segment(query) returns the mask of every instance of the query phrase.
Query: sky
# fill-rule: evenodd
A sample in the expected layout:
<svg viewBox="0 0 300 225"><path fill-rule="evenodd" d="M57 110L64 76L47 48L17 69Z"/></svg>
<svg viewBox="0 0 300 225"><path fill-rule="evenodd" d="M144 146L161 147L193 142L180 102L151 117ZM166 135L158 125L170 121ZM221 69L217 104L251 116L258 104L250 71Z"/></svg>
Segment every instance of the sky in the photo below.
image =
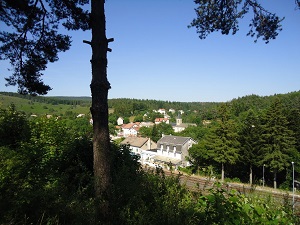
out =
<svg viewBox="0 0 300 225"><path fill-rule="evenodd" d="M107 38L114 38L114 42L108 44L112 51L108 53L108 79L112 87L109 91L108 99L117 98L152 99L158 100L186 102L226 102L233 99L253 94L264 96L287 93L300 90L300 78L299 74L300 58L300 22L300 10L295 10L294 0L260 0L261 4L267 9L281 17L285 17L282 23L283 29L276 39L265 45L263 39L254 44L254 39L246 36L249 29L248 25L252 15L246 16L240 23L240 29L236 35L222 35L218 33L211 34L204 40L199 39L195 28L187 28L196 15L194 11L195 6L194 0L106 0L105 9ZM91 56L91 47L81 41L86 40L91 41L90 31L75 31L68 34L72 36L72 46L70 50L59 54L60 60L49 65L42 79L54 89L46 96L90 96L91 68L90 62ZM0 60L0 91L17 91L17 87L6 87L4 78L9 76L8 63Z"/></svg>

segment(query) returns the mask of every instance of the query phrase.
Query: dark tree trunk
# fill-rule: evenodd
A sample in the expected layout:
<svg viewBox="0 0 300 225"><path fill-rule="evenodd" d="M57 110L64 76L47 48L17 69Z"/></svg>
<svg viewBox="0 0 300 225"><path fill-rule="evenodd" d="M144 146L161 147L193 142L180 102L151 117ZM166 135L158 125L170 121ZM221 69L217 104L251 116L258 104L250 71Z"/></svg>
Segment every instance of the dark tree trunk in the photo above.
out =
<svg viewBox="0 0 300 225"><path fill-rule="evenodd" d="M107 59L108 41L106 37L106 31L104 6L105 0L91 0L91 19L92 39L91 43L92 51L92 57L91 61L92 69L92 80L90 85L92 96L92 101L91 112L93 120L93 142L94 164L94 185L96 198L98 201L99 207L97 208L99 220L106 221L110 219L109 192L111 184L110 153L110 144L108 122L108 105L107 101L108 97L108 91L110 88L110 84L107 79Z"/></svg>

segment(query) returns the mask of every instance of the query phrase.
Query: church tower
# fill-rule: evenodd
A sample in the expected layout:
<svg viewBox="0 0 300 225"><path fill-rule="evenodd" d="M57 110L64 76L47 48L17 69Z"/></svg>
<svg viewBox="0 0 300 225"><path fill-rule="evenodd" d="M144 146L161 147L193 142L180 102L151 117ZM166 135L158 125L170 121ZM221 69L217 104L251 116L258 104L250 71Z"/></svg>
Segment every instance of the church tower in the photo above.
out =
<svg viewBox="0 0 300 225"><path fill-rule="evenodd" d="M182 120L180 112L178 112L178 115L176 119L176 126L178 126L182 124Z"/></svg>

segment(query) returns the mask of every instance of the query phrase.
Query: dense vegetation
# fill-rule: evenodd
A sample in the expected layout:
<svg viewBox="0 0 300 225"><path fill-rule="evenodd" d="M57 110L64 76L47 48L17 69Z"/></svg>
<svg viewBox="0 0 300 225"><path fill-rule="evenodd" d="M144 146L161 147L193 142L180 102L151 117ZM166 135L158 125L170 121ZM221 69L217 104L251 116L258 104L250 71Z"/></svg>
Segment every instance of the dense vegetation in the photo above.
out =
<svg viewBox="0 0 300 225"><path fill-rule="evenodd" d="M185 111L181 116L184 122L197 124L197 127L189 127L178 135L191 137L199 143L190 150L190 159L194 165L191 169L195 172L203 172L209 169L218 177L223 178L237 179L243 182L262 183L262 171L264 166L265 185L279 187L287 190L291 190L291 161L295 162L295 176L296 180L300 171L299 165L300 139L300 92L292 92L292 93L261 97L256 95L241 97L225 103L203 103L193 102L187 103L150 100L126 99L112 99L108 101L111 111L109 117L110 133L114 135L116 122L119 116L124 118L125 122L134 121L151 121L163 115L152 111L161 108L165 108L170 117L170 121L174 123L180 109ZM65 119L75 119L79 113L87 114L86 119L90 118L88 105L92 102L87 98L55 97L32 97L11 93L4 93L0 96L2 109L7 107L14 102L18 110L25 111L28 116L39 111L38 115L53 114ZM146 137L150 137L156 141L164 134L175 134L170 125L160 124L151 128L142 127L139 134ZM177 111L173 114L167 111L171 108ZM210 121L210 124L202 125L203 120ZM71 105L60 104L66 102ZM276 177L276 183L272 182ZM48 104L44 103L51 99Z"/></svg>
<svg viewBox="0 0 300 225"><path fill-rule="evenodd" d="M41 117L28 119L26 115L12 107L0 110L0 224L95 224L95 202L93 188L92 128L89 123L87 118L61 119ZM253 195L246 195L232 191L228 192L222 189L218 185L209 192L189 192L184 186L180 185L178 177L165 177L164 173L159 170L146 172L141 169L136 157L132 156L128 149L112 144L111 158L113 162L111 200L115 224L208 224L297 224L298 220L294 217L289 203L281 205L269 198L263 198Z"/></svg>

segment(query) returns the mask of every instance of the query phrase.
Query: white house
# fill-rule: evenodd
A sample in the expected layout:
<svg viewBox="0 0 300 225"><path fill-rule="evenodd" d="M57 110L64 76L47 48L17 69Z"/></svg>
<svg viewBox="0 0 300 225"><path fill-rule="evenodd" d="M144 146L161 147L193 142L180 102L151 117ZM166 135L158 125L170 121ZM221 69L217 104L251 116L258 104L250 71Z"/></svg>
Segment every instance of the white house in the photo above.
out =
<svg viewBox="0 0 300 225"><path fill-rule="evenodd" d="M158 111L156 111L164 115L166 114L166 110L164 109L158 109Z"/></svg>
<svg viewBox="0 0 300 225"><path fill-rule="evenodd" d="M152 164L153 161L152 158L157 155L157 143L153 141L149 138L139 137L128 137L122 141L121 144L122 145L129 145L129 147L132 153L133 153L140 156L140 162L143 164L148 164L148 165Z"/></svg>
<svg viewBox="0 0 300 225"><path fill-rule="evenodd" d="M152 122L141 122L140 125L140 127L150 127L154 126L154 123Z"/></svg>
<svg viewBox="0 0 300 225"><path fill-rule="evenodd" d="M157 143L157 155L153 158L156 163L161 164L171 164L176 167L179 166L189 166L189 163L186 158L188 155L188 149L194 144L196 144L196 141L189 137L185 137L169 135L164 135Z"/></svg>
<svg viewBox="0 0 300 225"><path fill-rule="evenodd" d="M169 111L170 113L174 114L175 113L175 109L170 108Z"/></svg>
<svg viewBox="0 0 300 225"><path fill-rule="evenodd" d="M123 145L129 145L130 150L135 154L136 154L140 155L144 149L145 152L146 151L153 149L157 150L157 144L149 138L141 137L127 137L120 143Z"/></svg>
<svg viewBox="0 0 300 225"><path fill-rule="evenodd" d="M176 125L174 125L172 126L175 133L176 132L180 132L186 129L187 127L192 126L197 126L197 124L193 123L183 123L180 114L178 114L178 117L176 119Z"/></svg>
<svg viewBox="0 0 300 225"><path fill-rule="evenodd" d="M120 116L117 120L117 125L123 125L124 121L125 120L121 117Z"/></svg>
<svg viewBox="0 0 300 225"><path fill-rule="evenodd" d="M162 122L169 124L169 119L167 118L156 118L155 120L155 124L160 124Z"/></svg>
<svg viewBox="0 0 300 225"><path fill-rule="evenodd" d="M140 122L135 122L137 123L132 123L124 124L121 126L122 132L122 136L125 137L135 136L136 137L138 133L140 126Z"/></svg>

